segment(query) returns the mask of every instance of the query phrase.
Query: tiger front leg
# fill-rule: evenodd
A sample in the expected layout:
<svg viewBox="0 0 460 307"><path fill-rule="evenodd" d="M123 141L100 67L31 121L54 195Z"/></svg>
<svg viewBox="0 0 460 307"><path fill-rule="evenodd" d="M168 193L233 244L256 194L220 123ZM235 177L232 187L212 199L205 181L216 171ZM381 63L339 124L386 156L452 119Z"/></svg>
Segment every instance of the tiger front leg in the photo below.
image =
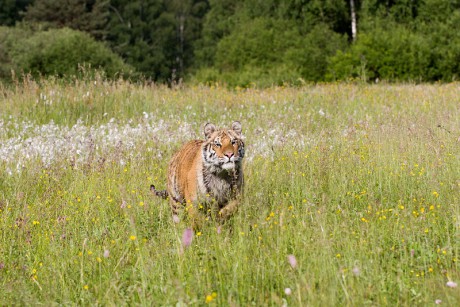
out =
<svg viewBox="0 0 460 307"><path fill-rule="evenodd" d="M239 203L238 200L232 200L228 202L228 204L221 209L218 214L218 218L224 220L228 219L231 216L237 211Z"/></svg>

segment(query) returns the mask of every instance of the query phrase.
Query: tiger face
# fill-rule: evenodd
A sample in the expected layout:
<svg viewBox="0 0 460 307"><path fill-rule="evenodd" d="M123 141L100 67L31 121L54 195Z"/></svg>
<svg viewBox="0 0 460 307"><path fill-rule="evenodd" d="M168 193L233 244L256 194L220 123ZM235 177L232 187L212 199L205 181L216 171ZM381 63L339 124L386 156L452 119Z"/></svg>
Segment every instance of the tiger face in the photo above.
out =
<svg viewBox="0 0 460 307"><path fill-rule="evenodd" d="M218 173L224 171L232 171L239 166L244 156L244 144L242 140L241 130L241 123L236 121L232 125L231 129L226 129L216 130L216 127L211 123L206 124L204 130L206 141L203 145L203 160L205 165L214 173Z"/></svg>

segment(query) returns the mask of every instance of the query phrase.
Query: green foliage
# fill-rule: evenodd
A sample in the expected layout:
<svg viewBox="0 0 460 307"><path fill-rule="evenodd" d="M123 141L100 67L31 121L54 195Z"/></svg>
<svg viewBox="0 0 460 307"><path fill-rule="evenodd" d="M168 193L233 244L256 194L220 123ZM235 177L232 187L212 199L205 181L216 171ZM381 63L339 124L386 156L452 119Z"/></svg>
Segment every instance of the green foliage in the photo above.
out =
<svg viewBox="0 0 460 307"><path fill-rule="evenodd" d="M119 54L140 73L147 77L156 81L166 81L177 80L184 76L186 67L191 66L194 44L201 32L201 23L207 8L206 1L200 0L190 0L184 1L180 0L170 1L162 0L146 1L117 0L111 2L111 14L108 28L109 32L108 39L114 51Z"/></svg>
<svg viewBox="0 0 460 307"><path fill-rule="evenodd" d="M64 28L65 29L51 29L47 31L36 32L29 37L16 41L11 47L11 51L9 55L13 66L20 72L30 73L35 76L41 75L46 76L78 76L81 72L81 68L92 69L96 69L103 72L110 78L119 76L129 72L129 67L123 63L122 59L120 58L101 42L97 42L86 33Z"/></svg>
<svg viewBox="0 0 460 307"><path fill-rule="evenodd" d="M45 0L35 0L32 4L28 6L24 16L24 20L30 23L38 23L41 28L45 27L61 28L65 27L90 33L94 38L103 39L105 35L105 28L108 17L108 1L102 0L69 0L65 1Z"/></svg>
<svg viewBox="0 0 460 307"><path fill-rule="evenodd" d="M429 43L424 36L412 32L400 26L395 25L391 30L383 30L379 28L369 32L360 34L356 43L351 46L346 52L338 52L336 56L332 57L330 61L328 77L329 80L339 80L353 78L360 78L364 80L374 80L379 79L386 80L427 81L427 69L430 63L430 47Z"/></svg>
<svg viewBox="0 0 460 307"><path fill-rule="evenodd" d="M459 73L458 31L453 31L456 26L460 12L459 2L436 0L420 2L408 1L388 1L370 0L357 2L359 39L356 44L347 46L345 39L336 33L350 33L349 8L341 1L310 1L306 2L292 1L283 1L277 6L271 1L249 1L234 6L233 22L216 44L215 59L212 69L201 70L196 77L200 78L205 74L205 80L211 80L215 76L222 81L242 85L248 82L248 76L257 78L248 83L256 83L260 79L266 80L267 74L273 74L271 84L279 84L285 81L290 82L300 77L305 80L315 81L345 79L360 77L366 80L384 79L391 81L418 81L455 80ZM272 69L278 65L290 73L277 76L273 75L278 69ZM280 48L276 43L276 37L285 37L285 46ZM228 18L221 23L229 25ZM212 2L210 14L214 9ZM436 23L430 21L432 16ZM336 57L330 60L336 53Z"/></svg>
<svg viewBox="0 0 460 307"><path fill-rule="evenodd" d="M282 63L285 52L294 44L297 37L297 33L290 23L267 18L257 18L257 19L241 22L237 28L229 35L223 38L219 43L217 48L215 64L217 68L229 71L236 71L248 66L257 66L263 68L267 68L276 63Z"/></svg>
<svg viewBox="0 0 460 307"><path fill-rule="evenodd" d="M168 47L168 43L171 44L175 41L176 35L174 24L175 20L173 15L166 11L163 1L151 1L147 3L143 1L131 1L117 0L119 1L112 1L113 10L117 13L110 16L108 38L114 51L123 57L127 63L135 67L137 71L154 80L160 79L164 80L171 76L174 61L172 49Z"/></svg>
<svg viewBox="0 0 460 307"><path fill-rule="evenodd" d="M18 42L26 39L32 35L32 31L29 29L21 27L0 27L0 80L6 80L11 78L11 72L17 70L17 67L13 61L11 57L11 53L14 47Z"/></svg>
<svg viewBox="0 0 460 307"><path fill-rule="evenodd" d="M385 79L389 81L450 81L458 79L460 72L460 35L458 29L460 21L460 0L354 0L358 42L351 39L351 3L347 0L150 0L70 0L66 1L44 0L0 0L0 24L12 26L22 20L36 31L66 27L86 32L96 39L105 41L110 48L137 71L136 76L159 82L176 83L185 79L201 82L216 81L234 86L264 85L326 81L359 77L364 80ZM0 79L4 77L13 65L8 57L9 49L0 50Z"/></svg>
<svg viewBox="0 0 460 307"><path fill-rule="evenodd" d="M14 26L17 22L21 20L22 18L21 14L25 9L33 0L0 0L0 26Z"/></svg>
<svg viewBox="0 0 460 307"><path fill-rule="evenodd" d="M276 0L269 0L265 1L242 1L236 14L240 17L250 19L264 17L273 18L279 20L286 20L293 21L296 28L303 34L310 32L311 28L319 24L326 24L336 32L343 34L349 32L349 10L347 6L347 1L339 0L311 0L307 1L289 0L280 1Z"/></svg>
<svg viewBox="0 0 460 307"><path fill-rule="evenodd" d="M208 68L214 64L215 57L218 43L225 36L229 35L238 22L239 18L236 13L240 8L243 2L240 0L210 0L209 2L210 6L208 11L204 18L202 32L200 37L197 41L196 48L194 52L197 63L195 64L195 68L200 67Z"/></svg>
<svg viewBox="0 0 460 307"><path fill-rule="evenodd" d="M331 29L340 28L347 16L343 1L311 1L307 2L291 1L284 1L280 3L272 1L210 1L210 7L203 29L203 34L200 47L196 52L197 60L204 69L199 69L195 77L199 80L206 81L214 81L219 80L231 85L247 86L251 84L266 85L289 83L296 84L302 80L313 81L323 80L328 57L345 48L347 39ZM348 32L348 27L338 31Z"/></svg>
<svg viewBox="0 0 460 307"><path fill-rule="evenodd" d="M284 82L291 82L300 77L296 71L292 71L285 63L285 58L287 51L295 46L299 37L296 31L289 22L280 21L269 18L257 18L252 20L248 20L240 23L238 27L229 35L220 40L216 50L215 66L226 78L222 78L231 85L235 85L246 86L255 81L260 81L266 85L275 84L281 84ZM266 84L265 80L269 80L269 84ZM253 79L258 76L261 78Z"/></svg>
<svg viewBox="0 0 460 307"><path fill-rule="evenodd" d="M327 71L329 59L338 52L346 49L347 45L347 37L331 30L326 24L318 24L312 28L310 32L298 42L301 43L295 48L288 50L286 57L286 62L288 62L292 69L297 69L303 79L310 81L323 81Z"/></svg>
<svg viewBox="0 0 460 307"><path fill-rule="evenodd" d="M279 64L272 67L263 68L255 66L246 66L241 70L232 72L226 71L222 72L212 68L199 69L191 80L194 83L203 83L209 85L216 84L224 84L230 87L240 87L244 88L255 87L259 87L263 88L267 87L291 84L292 85L299 85L304 83L297 72L292 70L291 68L283 64Z"/></svg>
<svg viewBox="0 0 460 307"><path fill-rule="evenodd" d="M300 84L304 81L321 81L327 68L328 58L335 54L337 50L343 50L346 45L346 38L330 30L327 25L319 25L311 29L309 33L304 36L300 34L292 21L277 20L272 18L256 18L242 22L228 35L219 41L217 48L214 65L214 70L207 69L199 72L196 77L206 82L221 80L232 86L249 86L255 84L259 86L281 85L286 83L293 84Z"/></svg>
<svg viewBox="0 0 460 307"><path fill-rule="evenodd" d="M427 76L428 80L433 81L440 80L448 82L458 80L460 76L460 31L451 31L460 24L460 1L458 4L458 8L451 13L447 19L442 22L432 23L427 20L420 25L419 26L419 30L430 44L430 49L431 61L427 67ZM440 16L435 14L435 18L441 18Z"/></svg>
<svg viewBox="0 0 460 307"><path fill-rule="evenodd" d="M460 7L460 1L456 0L424 0L418 7L418 20L420 23L427 24L434 26L442 24L453 26L451 22L458 18Z"/></svg>

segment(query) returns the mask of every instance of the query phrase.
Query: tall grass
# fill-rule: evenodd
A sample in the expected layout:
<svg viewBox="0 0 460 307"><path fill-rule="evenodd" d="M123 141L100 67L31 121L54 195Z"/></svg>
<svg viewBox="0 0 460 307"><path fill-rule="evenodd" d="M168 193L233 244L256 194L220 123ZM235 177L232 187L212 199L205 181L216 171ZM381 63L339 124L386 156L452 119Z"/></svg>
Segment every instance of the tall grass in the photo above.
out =
<svg viewBox="0 0 460 307"><path fill-rule="evenodd" d="M2 90L0 97L0 301L5 305L66 304L99 305L270 305L317 306L334 305L431 305L440 300L442 304L454 306L460 304L460 292L452 286L459 282L460 222L460 109L459 85L369 85L335 84L290 88L232 90L216 87L188 87L171 89L154 85L96 80L62 84L56 80L26 81L13 88ZM210 222L194 234L191 246L183 247L182 234L189 226L186 220L174 223L168 204L149 195L149 184L165 188L167 161L183 141L202 137L202 126L206 121L228 126L234 120L241 120L247 145L245 163L245 190L240 210L223 226ZM296 265L289 264L288 255L296 257Z"/></svg>

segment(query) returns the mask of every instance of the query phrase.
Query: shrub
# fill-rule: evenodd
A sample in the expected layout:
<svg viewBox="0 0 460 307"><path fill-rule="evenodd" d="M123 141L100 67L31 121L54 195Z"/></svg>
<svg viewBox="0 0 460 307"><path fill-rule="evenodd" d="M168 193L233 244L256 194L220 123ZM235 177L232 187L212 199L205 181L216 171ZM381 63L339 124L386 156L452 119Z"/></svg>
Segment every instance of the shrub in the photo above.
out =
<svg viewBox="0 0 460 307"><path fill-rule="evenodd" d="M346 38L332 31L325 25L319 25L313 28L305 35L300 34L295 25L289 21L270 18L256 18L256 19L243 22L230 34L222 39L217 46L214 69L203 69L197 72L196 78L204 82L225 80L228 85L249 86L255 83L263 87L272 85L293 84L303 84L303 80L310 81L322 81L327 68L328 58L335 54L337 50L343 50L346 45Z"/></svg>
<svg viewBox="0 0 460 307"><path fill-rule="evenodd" d="M60 77L65 76L78 76L82 73L80 68L83 66L92 70L96 69L105 73L107 77L113 77L128 73L130 69L128 65L124 64L122 59L102 43L95 40L85 33L65 28L63 29L51 29L47 31L36 32L32 36L17 40L13 45L10 54L11 61L16 69L26 73L30 73L35 76L42 75L44 76L55 75Z"/></svg>
<svg viewBox="0 0 460 307"><path fill-rule="evenodd" d="M327 77L328 80L359 78L366 80L384 79L390 81L407 81L411 80L424 81L431 59L429 42L420 34L413 33L406 29L400 26L396 26L391 30L385 30L380 28L369 32L360 34L356 43L351 46L346 52L338 52L330 61Z"/></svg>
<svg viewBox="0 0 460 307"><path fill-rule="evenodd" d="M17 70L10 56L11 51L16 43L23 40L31 35L31 31L18 27L0 27L0 79L6 79L11 77L11 71Z"/></svg>
<svg viewBox="0 0 460 307"><path fill-rule="evenodd" d="M347 40L346 36L341 35L333 31L325 24L319 24L311 29L311 30L299 43L296 47L287 51L286 55L287 61L292 67L294 69L298 70L302 78L309 81L323 81L327 71L328 62L329 58L335 55L338 51L345 50L347 44Z"/></svg>
<svg viewBox="0 0 460 307"><path fill-rule="evenodd" d="M223 38L219 43L217 47L215 65L220 69L226 71L235 71L248 66L267 67L283 62L283 56L287 49L293 46L300 37L288 22L279 21L269 18L256 18L256 19L243 22L229 35Z"/></svg>
<svg viewBox="0 0 460 307"><path fill-rule="evenodd" d="M421 32L425 34L430 43L430 47L432 62L428 70L428 76L429 80L440 80L448 82L457 80L460 76L460 31L453 31L452 29L456 27L456 25L460 24L460 12L457 10L451 14L449 19L444 23L427 23L420 26Z"/></svg>

